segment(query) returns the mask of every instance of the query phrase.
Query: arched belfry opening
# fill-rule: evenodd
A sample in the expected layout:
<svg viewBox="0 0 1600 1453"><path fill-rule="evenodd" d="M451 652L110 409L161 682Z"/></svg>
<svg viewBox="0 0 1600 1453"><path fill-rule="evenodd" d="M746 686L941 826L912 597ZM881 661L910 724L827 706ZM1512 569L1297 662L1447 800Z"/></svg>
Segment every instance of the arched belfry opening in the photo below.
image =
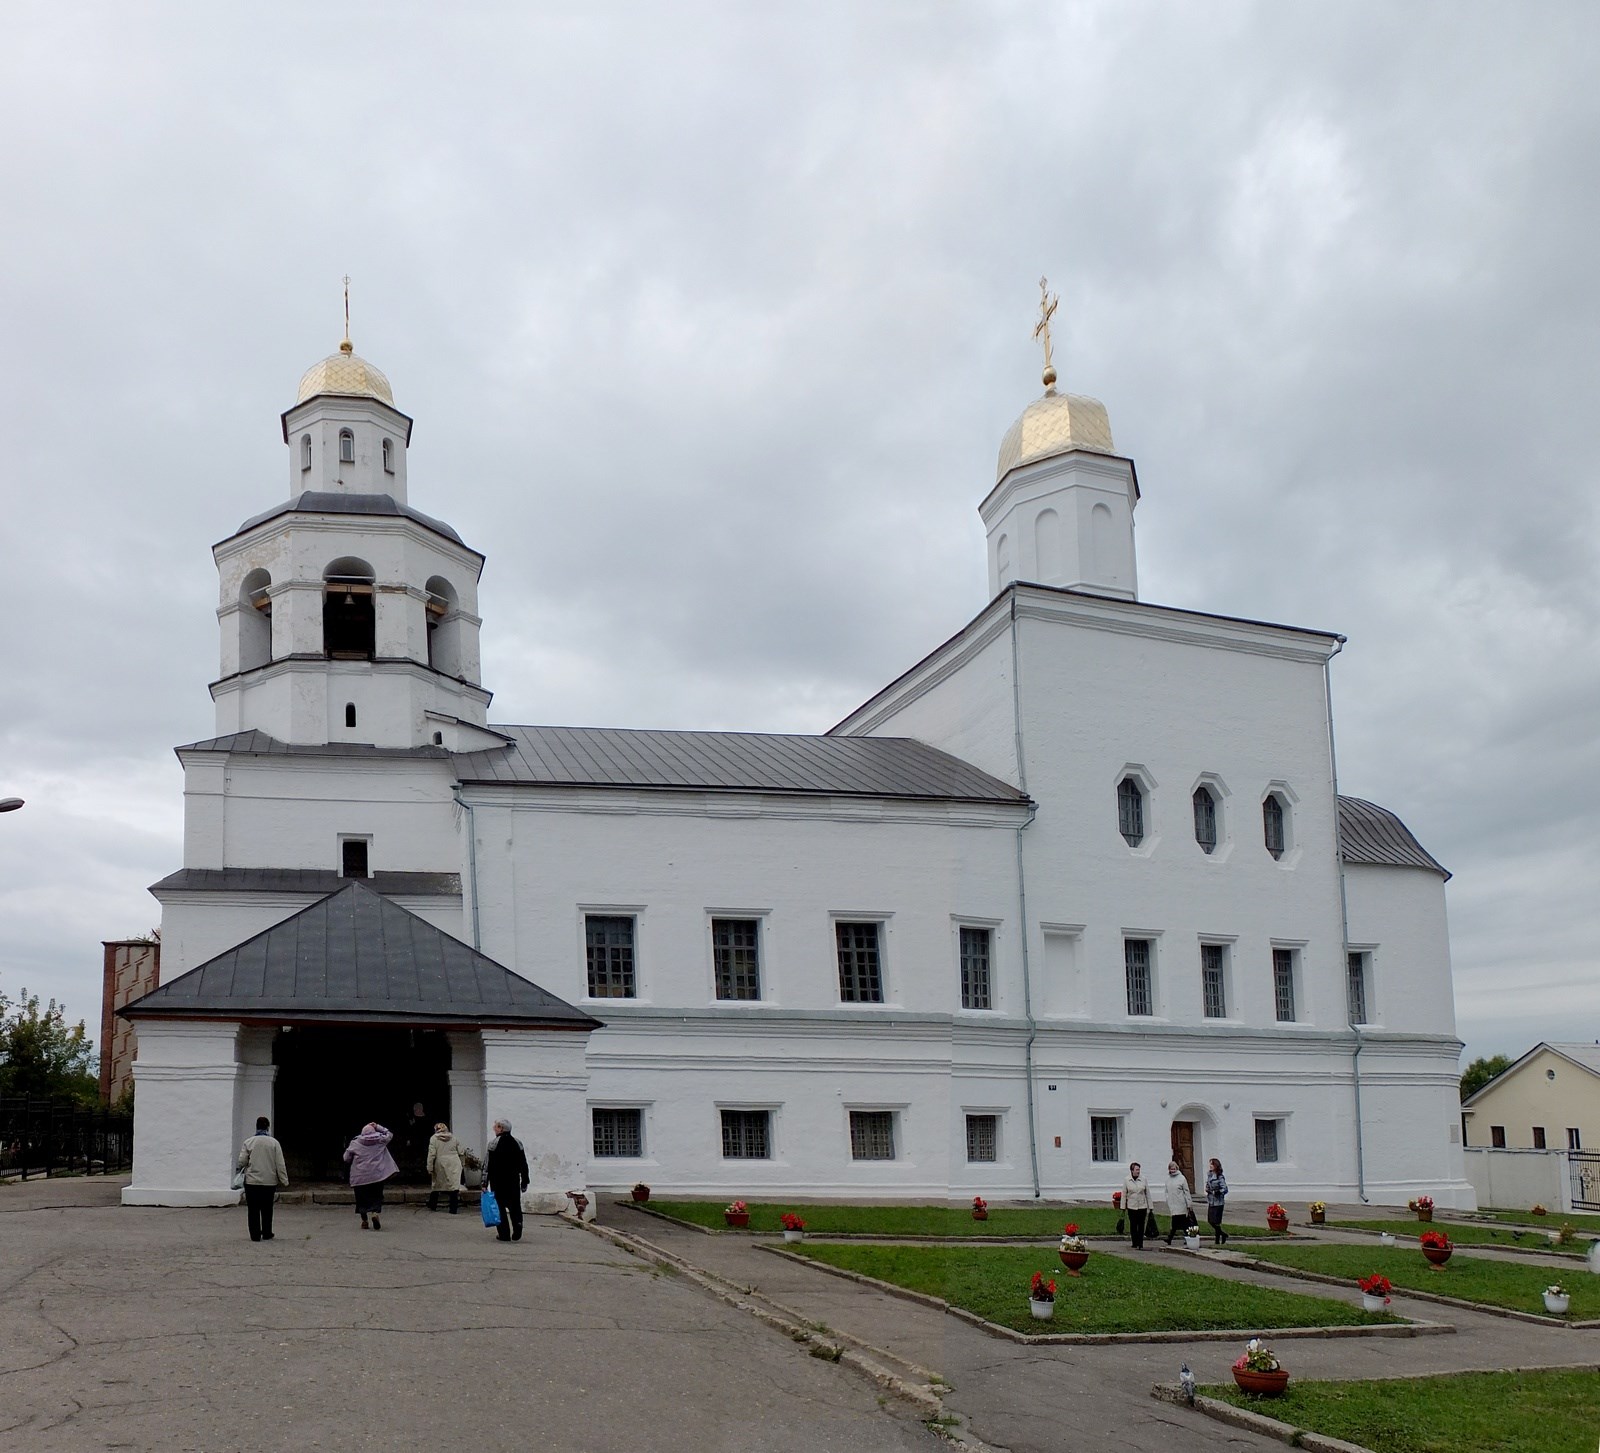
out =
<svg viewBox="0 0 1600 1453"><path fill-rule="evenodd" d="M266 570L257 568L248 572L241 583L238 619L238 654L239 670L247 671L269 664L272 658L271 622L272 608L270 594L271 576Z"/></svg>
<svg viewBox="0 0 1600 1453"><path fill-rule="evenodd" d="M440 576L428 578L425 586L427 597L428 663L434 670L458 678L462 672L461 622L457 592L448 580Z"/></svg>
<svg viewBox="0 0 1600 1453"><path fill-rule="evenodd" d="M368 563L356 557L341 557L328 565L324 572L324 651L329 660L372 660L374 656L376 623L374 595L375 573Z"/></svg>

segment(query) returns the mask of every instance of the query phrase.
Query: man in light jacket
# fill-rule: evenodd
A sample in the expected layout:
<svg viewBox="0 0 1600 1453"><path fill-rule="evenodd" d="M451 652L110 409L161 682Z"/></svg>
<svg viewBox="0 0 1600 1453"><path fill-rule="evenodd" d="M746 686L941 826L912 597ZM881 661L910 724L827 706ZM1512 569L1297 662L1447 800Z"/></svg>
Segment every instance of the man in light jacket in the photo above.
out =
<svg viewBox="0 0 1600 1453"><path fill-rule="evenodd" d="M250 1240L257 1241L274 1239L273 1220L275 1197L278 1189L289 1185L285 1162L280 1143L268 1133L271 1122L263 1115L256 1120L256 1133L244 1141L236 1166L244 1172L244 1191Z"/></svg>

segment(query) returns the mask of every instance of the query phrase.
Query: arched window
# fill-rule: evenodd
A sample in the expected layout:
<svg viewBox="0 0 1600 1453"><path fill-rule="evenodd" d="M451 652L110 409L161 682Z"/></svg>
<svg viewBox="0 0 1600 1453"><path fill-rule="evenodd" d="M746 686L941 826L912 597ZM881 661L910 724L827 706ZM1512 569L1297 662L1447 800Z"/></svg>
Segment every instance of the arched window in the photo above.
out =
<svg viewBox="0 0 1600 1453"><path fill-rule="evenodd" d="M271 626L272 604L269 592L271 577L265 569L256 569L249 572L241 582L238 618L238 670L246 671L267 665L271 659Z"/></svg>
<svg viewBox="0 0 1600 1453"><path fill-rule="evenodd" d="M1196 841L1207 854L1213 853L1217 844L1216 800L1210 789L1202 785L1196 789L1193 796L1194 833Z"/></svg>
<svg viewBox="0 0 1600 1453"><path fill-rule="evenodd" d="M341 463L354 463L355 457L353 432L348 429L341 429L339 436L339 455Z"/></svg>
<svg viewBox="0 0 1600 1453"><path fill-rule="evenodd" d="M1285 850L1285 812L1282 800L1275 792L1263 799L1264 842L1268 852L1276 859L1281 859Z"/></svg>
<svg viewBox="0 0 1600 1453"><path fill-rule="evenodd" d="M310 434L305 434L300 441L301 467L303 471L311 469L312 459L312 442Z"/></svg>
<svg viewBox="0 0 1600 1453"><path fill-rule="evenodd" d="M354 728L357 724L357 713L355 703L346 703L344 716L346 728Z"/></svg>
<svg viewBox="0 0 1600 1453"><path fill-rule="evenodd" d="M428 579L425 586L428 639L428 665L437 671L453 677L460 677L463 669L461 634L462 627L456 590L446 578L436 576Z"/></svg>
<svg viewBox="0 0 1600 1453"><path fill-rule="evenodd" d="M1138 781L1131 775L1121 781L1117 790L1119 830L1129 846L1139 846L1145 834L1144 817L1144 793Z"/></svg>
<svg viewBox="0 0 1600 1453"><path fill-rule="evenodd" d="M383 468L386 472L394 473L393 450L393 444L391 439L383 438L381 447Z"/></svg>
<svg viewBox="0 0 1600 1453"><path fill-rule="evenodd" d="M996 547L996 571L998 583L1003 586L1009 583L1012 577L1010 542L1006 534L1001 534L998 539Z"/></svg>
<svg viewBox="0 0 1600 1453"><path fill-rule="evenodd" d="M355 557L344 557L332 562L324 572L324 649L329 660L372 660L375 652L375 634L374 571L368 563Z"/></svg>

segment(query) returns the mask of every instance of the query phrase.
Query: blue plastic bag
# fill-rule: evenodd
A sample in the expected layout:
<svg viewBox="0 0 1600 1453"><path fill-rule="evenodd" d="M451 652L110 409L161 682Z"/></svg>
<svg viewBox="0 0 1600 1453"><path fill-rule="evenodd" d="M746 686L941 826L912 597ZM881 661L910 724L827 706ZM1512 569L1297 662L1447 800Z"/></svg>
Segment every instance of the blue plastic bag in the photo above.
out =
<svg viewBox="0 0 1600 1453"><path fill-rule="evenodd" d="M484 1226L489 1228L498 1227L501 1219L500 1211L497 1200L491 1191L486 1186L480 1194L480 1209Z"/></svg>

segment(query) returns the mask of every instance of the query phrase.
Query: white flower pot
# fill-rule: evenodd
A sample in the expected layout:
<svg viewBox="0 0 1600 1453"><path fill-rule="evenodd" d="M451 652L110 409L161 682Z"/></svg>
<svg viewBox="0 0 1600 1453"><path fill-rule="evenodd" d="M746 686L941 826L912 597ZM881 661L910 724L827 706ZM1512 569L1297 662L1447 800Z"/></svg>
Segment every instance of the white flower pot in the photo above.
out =
<svg viewBox="0 0 1600 1453"><path fill-rule="evenodd" d="M1198 1250L1200 1245L1200 1237L1196 1234L1186 1234L1184 1237L1184 1244L1186 1249L1191 1251Z"/></svg>
<svg viewBox="0 0 1600 1453"><path fill-rule="evenodd" d="M1383 1312L1388 1307L1388 1299L1381 1295L1362 1293L1362 1306L1364 1311L1371 1313Z"/></svg>
<svg viewBox="0 0 1600 1453"><path fill-rule="evenodd" d="M1396 1239L1391 1233L1383 1232L1380 1235L1380 1244L1387 1247L1391 1247L1396 1245Z"/></svg>
<svg viewBox="0 0 1600 1453"><path fill-rule="evenodd" d="M783 1238L786 1243L796 1243L801 1242L804 1238L804 1231L785 1229L783 1232Z"/></svg>
<svg viewBox="0 0 1600 1453"><path fill-rule="evenodd" d="M1600 1239L1591 1243L1586 1256L1588 1268L1592 1273L1600 1274Z"/></svg>
<svg viewBox="0 0 1600 1453"><path fill-rule="evenodd" d="M1055 1305L1054 1300L1038 1300L1030 1298L1029 1303L1031 1314L1034 1319L1043 1320L1052 1319Z"/></svg>
<svg viewBox="0 0 1600 1453"><path fill-rule="evenodd" d="M1566 1295L1557 1296L1546 1291L1543 1295L1544 1304L1548 1312L1554 1315L1564 1315L1568 1312L1570 1304L1570 1296Z"/></svg>

